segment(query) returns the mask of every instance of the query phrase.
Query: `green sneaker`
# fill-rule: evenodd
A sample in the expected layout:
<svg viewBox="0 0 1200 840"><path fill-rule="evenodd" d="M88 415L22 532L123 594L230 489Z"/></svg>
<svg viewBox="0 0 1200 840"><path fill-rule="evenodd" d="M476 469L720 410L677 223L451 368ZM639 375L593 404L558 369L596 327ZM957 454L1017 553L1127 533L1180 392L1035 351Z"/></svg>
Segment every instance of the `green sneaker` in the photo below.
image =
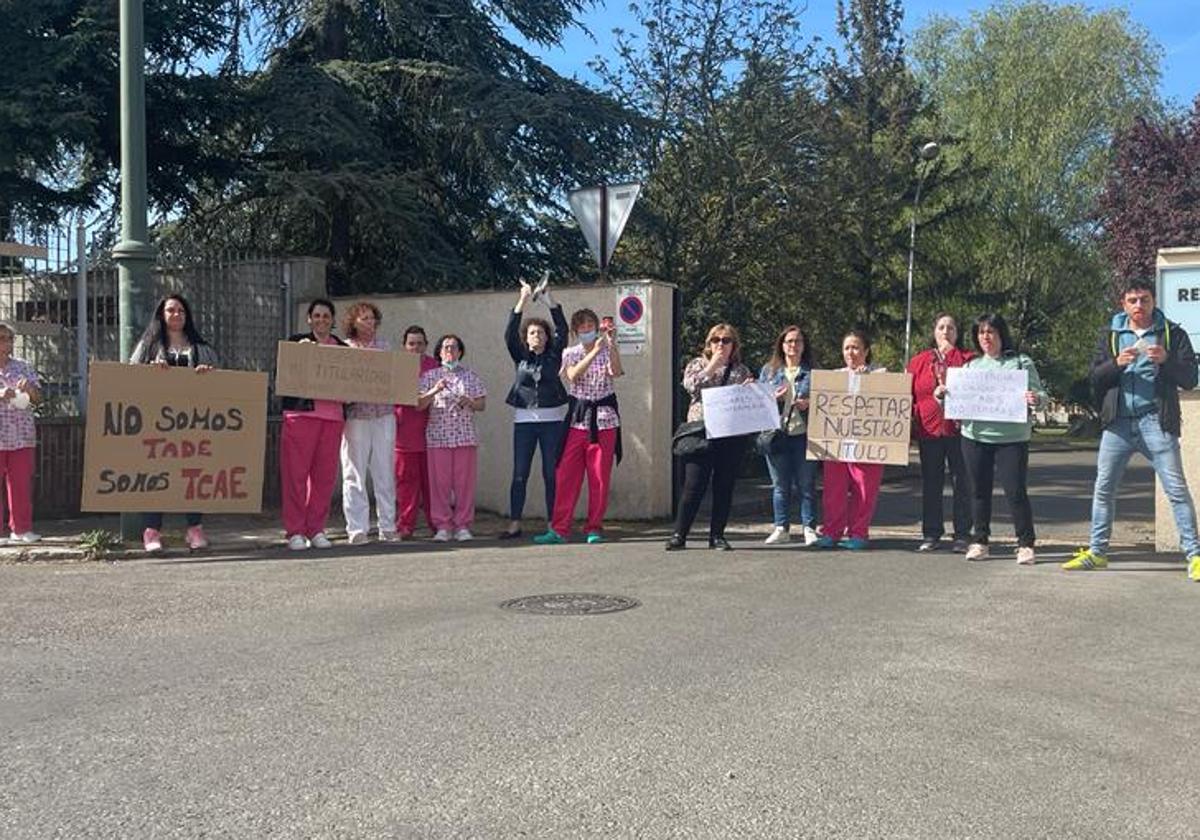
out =
<svg viewBox="0 0 1200 840"><path fill-rule="evenodd" d="M1061 565L1062 570L1070 571L1093 570L1106 568L1108 564L1107 557L1093 553L1090 549L1085 548L1077 551L1071 559Z"/></svg>
<svg viewBox="0 0 1200 840"><path fill-rule="evenodd" d="M533 537L533 542L537 544L544 545L562 544L566 543L566 539L562 536L552 529L548 529L545 533Z"/></svg>
<svg viewBox="0 0 1200 840"><path fill-rule="evenodd" d="M604 537L598 532L587 533L586 540L587 544L596 544L604 542Z"/></svg>
<svg viewBox="0 0 1200 840"><path fill-rule="evenodd" d="M1188 561L1188 577L1190 581L1196 582L1200 582L1200 555L1192 555Z"/></svg>

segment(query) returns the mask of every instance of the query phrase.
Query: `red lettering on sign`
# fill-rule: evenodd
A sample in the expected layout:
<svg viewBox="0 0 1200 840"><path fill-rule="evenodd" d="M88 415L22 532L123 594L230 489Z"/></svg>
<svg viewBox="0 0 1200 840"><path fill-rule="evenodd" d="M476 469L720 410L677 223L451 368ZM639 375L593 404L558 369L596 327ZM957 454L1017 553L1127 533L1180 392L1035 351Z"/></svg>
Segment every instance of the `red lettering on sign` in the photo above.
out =
<svg viewBox="0 0 1200 840"><path fill-rule="evenodd" d="M146 455L149 460L173 458L211 457L211 440L203 439L198 441L184 440L178 443L168 441L164 438L145 438L142 442L146 449Z"/></svg>
<svg viewBox="0 0 1200 840"><path fill-rule="evenodd" d="M215 500L224 499L243 499L247 497L242 481L246 471L246 467L235 467L227 470L219 470L214 473L207 473L199 468L187 468L180 471L186 482L185 499Z"/></svg>

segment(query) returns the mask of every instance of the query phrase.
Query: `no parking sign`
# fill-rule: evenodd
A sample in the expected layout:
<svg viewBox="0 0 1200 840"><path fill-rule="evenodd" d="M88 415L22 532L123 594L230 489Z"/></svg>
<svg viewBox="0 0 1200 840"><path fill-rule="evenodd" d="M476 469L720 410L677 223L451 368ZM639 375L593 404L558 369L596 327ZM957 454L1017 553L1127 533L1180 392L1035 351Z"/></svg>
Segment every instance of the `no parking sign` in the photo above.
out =
<svg viewBox="0 0 1200 840"><path fill-rule="evenodd" d="M647 340L647 323L648 319L646 286L618 286L616 292L616 336L620 352L636 355L640 355Z"/></svg>

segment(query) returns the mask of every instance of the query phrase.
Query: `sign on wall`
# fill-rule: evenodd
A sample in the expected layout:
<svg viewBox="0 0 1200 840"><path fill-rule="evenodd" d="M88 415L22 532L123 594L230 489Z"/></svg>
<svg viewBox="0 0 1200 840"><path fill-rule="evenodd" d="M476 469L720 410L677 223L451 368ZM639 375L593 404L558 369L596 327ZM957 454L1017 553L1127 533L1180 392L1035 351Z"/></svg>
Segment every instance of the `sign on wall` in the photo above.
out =
<svg viewBox="0 0 1200 840"><path fill-rule="evenodd" d="M387 352L376 350L286 341L279 341L277 349L275 391L277 395L349 402L385 403L415 405L417 401L420 355L401 351Z"/></svg>
<svg viewBox="0 0 1200 840"><path fill-rule="evenodd" d="M1200 249L1195 249L1190 258L1191 264L1184 263L1168 266L1159 264L1156 303L1170 321L1174 321L1182 325L1192 339L1194 347L1200 344ZM1180 251L1185 249L1170 249L1174 251Z"/></svg>
<svg viewBox="0 0 1200 840"><path fill-rule="evenodd" d="M616 295L616 336L619 350L622 354L639 355L643 352L647 339L647 325L649 320L647 295L647 287L643 285L617 286Z"/></svg>
<svg viewBox="0 0 1200 840"><path fill-rule="evenodd" d="M261 511L267 411L267 377L265 373L215 370L200 374L191 368L167 368L94 361L90 367L81 510L91 512L257 512Z"/></svg>
<svg viewBox="0 0 1200 840"><path fill-rule="evenodd" d="M827 460L904 465L908 463L910 430L912 410L911 375L898 373L853 374L847 371L813 371L808 424L807 456L809 460Z"/></svg>

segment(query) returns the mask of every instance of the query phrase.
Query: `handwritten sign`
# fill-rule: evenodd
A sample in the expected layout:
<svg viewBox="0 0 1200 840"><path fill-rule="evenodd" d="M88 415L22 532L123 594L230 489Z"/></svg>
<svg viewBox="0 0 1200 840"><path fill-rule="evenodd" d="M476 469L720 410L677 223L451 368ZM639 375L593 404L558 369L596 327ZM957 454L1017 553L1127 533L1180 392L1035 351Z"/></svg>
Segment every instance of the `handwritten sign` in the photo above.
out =
<svg viewBox="0 0 1200 840"><path fill-rule="evenodd" d="M216 370L201 374L190 368L161 368L95 361L90 367L82 501L82 511L217 512L260 512L262 503L267 401L267 374Z"/></svg>
<svg viewBox="0 0 1200 840"><path fill-rule="evenodd" d="M393 352L299 342L279 341L277 349L275 390L277 395L350 402L416 405L418 394L417 386L420 369L420 355L401 351Z"/></svg>
<svg viewBox="0 0 1200 840"><path fill-rule="evenodd" d="M844 371L813 371L808 430L807 459L907 465L912 411L911 375L882 373L854 374Z"/></svg>
<svg viewBox="0 0 1200 840"><path fill-rule="evenodd" d="M1028 388L1028 372L1024 370L980 370L967 367L963 368L950 368L947 372L947 391L944 405L945 415L948 419L1010 422L1023 423L1028 421L1028 406L1025 400L1025 393Z"/></svg>
<svg viewBox="0 0 1200 840"><path fill-rule="evenodd" d="M748 385L735 385L707 388L702 391L706 437L710 439L750 434L780 427L780 416L775 398L766 387L758 383Z"/></svg>

